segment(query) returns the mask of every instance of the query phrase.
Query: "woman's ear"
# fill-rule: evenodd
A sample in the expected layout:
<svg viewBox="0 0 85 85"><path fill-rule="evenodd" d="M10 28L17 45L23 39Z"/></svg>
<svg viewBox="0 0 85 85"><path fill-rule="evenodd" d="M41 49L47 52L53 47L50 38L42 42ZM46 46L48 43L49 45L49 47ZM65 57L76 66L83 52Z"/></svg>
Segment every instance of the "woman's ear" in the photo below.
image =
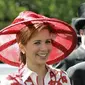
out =
<svg viewBox="0 0 85 85"><path fill-rule="evenodd" d="M25 46L21 43L19 43L19 48L22 53L25 54Z"/></svg>

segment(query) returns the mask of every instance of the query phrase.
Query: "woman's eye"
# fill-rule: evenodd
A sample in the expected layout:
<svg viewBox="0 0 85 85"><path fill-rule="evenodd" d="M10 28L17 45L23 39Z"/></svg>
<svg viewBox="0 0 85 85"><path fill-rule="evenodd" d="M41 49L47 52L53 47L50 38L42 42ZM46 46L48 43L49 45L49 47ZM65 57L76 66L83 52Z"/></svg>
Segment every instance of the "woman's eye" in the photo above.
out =
<svg viewBox="0 0 85 85"><path fill-rule="evenodd" d="M51 40L47 40L46 42L47 44L51 44L52 43Z"/></svg>
<svg viewBox="0 0 85 85"><path fill-rule="evenodd" d="M40 43L41 42L36 42L33 44L39 45Z"/></svg>

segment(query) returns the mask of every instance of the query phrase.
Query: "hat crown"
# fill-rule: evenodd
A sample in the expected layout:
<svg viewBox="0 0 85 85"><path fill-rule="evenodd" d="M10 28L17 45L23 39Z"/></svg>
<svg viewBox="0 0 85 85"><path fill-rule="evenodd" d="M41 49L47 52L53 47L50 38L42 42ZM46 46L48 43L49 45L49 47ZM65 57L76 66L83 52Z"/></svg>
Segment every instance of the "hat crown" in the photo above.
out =
<svg viewBox="0 0 85 85"><path fill-rule="evenodd" d="M16 17L12 23L13 24L20 22L20 21L31 20L38 18L47 18L45 16L37 14L33 12L29 11L23 11L25 12L21 12L18 16L19 17Z"/></svg>
<svg viewBox="0 0 85 85"><path fill-rule="evenodd" d="M78 16L81 17L85 18L85 3L83 3L79 6L78 11Z"/></svg>

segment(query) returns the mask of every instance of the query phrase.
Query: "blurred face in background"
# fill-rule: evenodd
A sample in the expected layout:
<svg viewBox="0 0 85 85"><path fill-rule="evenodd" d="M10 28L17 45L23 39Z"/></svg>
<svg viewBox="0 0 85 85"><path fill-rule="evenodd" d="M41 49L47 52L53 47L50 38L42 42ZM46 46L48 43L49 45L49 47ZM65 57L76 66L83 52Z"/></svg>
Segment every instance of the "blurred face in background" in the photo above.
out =
<svg viewBox="0 0 85 85"><path fill-rule="evenodd" d="M85 29L80 29L80 30L81 42L82 45L85 45Z"/></svg>
<svg viewBox="0 0 85 85"><path fill-rule="evenodd" d="M85 29L80 29L80 35L85 35Z"/></svg>

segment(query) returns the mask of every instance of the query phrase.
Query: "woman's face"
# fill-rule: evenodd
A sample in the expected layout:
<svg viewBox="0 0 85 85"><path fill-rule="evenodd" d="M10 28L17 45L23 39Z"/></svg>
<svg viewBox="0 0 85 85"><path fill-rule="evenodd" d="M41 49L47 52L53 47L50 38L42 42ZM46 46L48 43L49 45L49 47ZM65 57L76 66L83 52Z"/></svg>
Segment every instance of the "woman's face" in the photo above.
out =
<svg viewBox="0 0 85 85"><path fill-rule="evenodd" d="M30 64L28 63L37 64L45 64L48 58L48 54L49 55L52 48L51 39L51 34L47 29L43 29L38 33L37 32L36 36L32 37L27 43L24 47L24 48L26 55L26 63L27 63Z"/></svg>

